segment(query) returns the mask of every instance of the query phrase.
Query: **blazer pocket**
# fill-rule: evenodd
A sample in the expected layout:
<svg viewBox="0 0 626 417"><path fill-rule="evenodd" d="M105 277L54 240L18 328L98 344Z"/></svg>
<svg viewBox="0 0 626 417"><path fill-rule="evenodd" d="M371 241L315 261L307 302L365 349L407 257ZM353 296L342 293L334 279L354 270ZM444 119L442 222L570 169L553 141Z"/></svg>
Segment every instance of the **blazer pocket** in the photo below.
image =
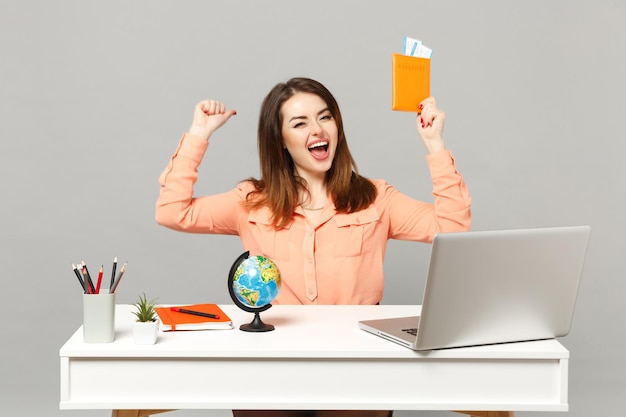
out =
<svg viewBox="0 0 626 417"><path fill-rule="evenodd" d="M364 236L367 228L374 227L379 218L379 214L373 205L368 208L355 213L345 214L337 214L335 217L336 229L333 241L335 257L348 257L361 256L364 251Z"/></svg>

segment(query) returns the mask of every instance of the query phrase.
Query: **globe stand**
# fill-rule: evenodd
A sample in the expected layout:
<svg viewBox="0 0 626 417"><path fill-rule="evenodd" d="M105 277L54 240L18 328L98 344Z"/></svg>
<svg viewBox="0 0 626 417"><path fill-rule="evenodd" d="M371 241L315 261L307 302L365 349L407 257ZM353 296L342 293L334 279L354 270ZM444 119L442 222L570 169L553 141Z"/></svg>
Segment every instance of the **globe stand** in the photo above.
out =
<svg viewBox="0 0 626 417"><path fill-rule="evenodd" d="M247 324L243 324L240 326L240 330L250 332L264 332L271 331L275 329L274 325L265 323L261 320L260 316L259 311L254 311L254 318L252 322Z"/></svg>
<svg viewBox="0 0 626 417"><path fill-rule="evenodd" d="M233 288L234 275L239 265L249 257L249 251L246 251L237 258L231 267L228 280L228 285L229 293L234 303L241 309L247 312L254 313L254 319L249 324L243 324L238 328L242 331L253 332L263 332L272 331L275 329L274 325L264 323L260 317L260 313L270 308L272 305L268 304L258 307L253 307L243 304L236 295Z"/></svg>

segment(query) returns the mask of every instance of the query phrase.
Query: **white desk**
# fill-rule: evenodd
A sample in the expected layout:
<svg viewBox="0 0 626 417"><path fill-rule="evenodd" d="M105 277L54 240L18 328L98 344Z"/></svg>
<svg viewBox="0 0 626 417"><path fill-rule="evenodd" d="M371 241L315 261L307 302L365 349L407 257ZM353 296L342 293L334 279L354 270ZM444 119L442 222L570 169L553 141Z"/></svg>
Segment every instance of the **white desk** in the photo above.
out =
<svg viewBox="0 0 626 417"><path fill-rule="evenodd" d="M275 306L261 314L263 321L276 325L276 330L265 333L249 333L238 330L239 324L251 322L253 316L230 305L221 306L236 324L235 330L224 330L160 333L156 345L135 345L133 341L131 305L117 305L115 342L107 344L84 344L81 327L60 349L61 377L60 409L103 409L126 410L175 409L348 409L567 411L568 351L556 340L539 341L426 352L415 352L360 330L357 325L358 320L420 314L420 306Z"/></svg>

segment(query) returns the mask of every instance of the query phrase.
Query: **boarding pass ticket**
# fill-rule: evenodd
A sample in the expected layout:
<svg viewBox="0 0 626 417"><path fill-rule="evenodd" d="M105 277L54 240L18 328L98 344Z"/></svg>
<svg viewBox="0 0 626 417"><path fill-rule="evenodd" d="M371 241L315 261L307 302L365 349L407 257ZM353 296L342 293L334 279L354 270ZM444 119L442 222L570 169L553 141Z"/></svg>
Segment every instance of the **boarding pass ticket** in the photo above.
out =
<svg viewBox="0 0 626 417"><path fill-rule="evenodd" d="M403 54L409 56L417 57L422 58L426 58L430 59L432 54L432 50L426 46L419 40L413 39L405 36L403 42Z"/></svg>

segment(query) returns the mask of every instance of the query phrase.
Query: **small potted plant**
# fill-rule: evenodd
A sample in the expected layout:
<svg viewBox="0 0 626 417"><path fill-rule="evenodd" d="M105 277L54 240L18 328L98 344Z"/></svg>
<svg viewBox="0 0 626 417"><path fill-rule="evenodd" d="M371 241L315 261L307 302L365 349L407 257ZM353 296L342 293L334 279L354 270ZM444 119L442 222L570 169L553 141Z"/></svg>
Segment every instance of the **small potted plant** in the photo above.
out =
<svg viewBox="0 0 626 417"><path fill-rule="evenodd" d="M133 327L133 331L134 339L136 344L155 344L156 342L158 331L158 317L155 310L156 305L155 300L148 300L144 292L143 294L134 305L135 309L133 312L137 319Z"/></svg>

